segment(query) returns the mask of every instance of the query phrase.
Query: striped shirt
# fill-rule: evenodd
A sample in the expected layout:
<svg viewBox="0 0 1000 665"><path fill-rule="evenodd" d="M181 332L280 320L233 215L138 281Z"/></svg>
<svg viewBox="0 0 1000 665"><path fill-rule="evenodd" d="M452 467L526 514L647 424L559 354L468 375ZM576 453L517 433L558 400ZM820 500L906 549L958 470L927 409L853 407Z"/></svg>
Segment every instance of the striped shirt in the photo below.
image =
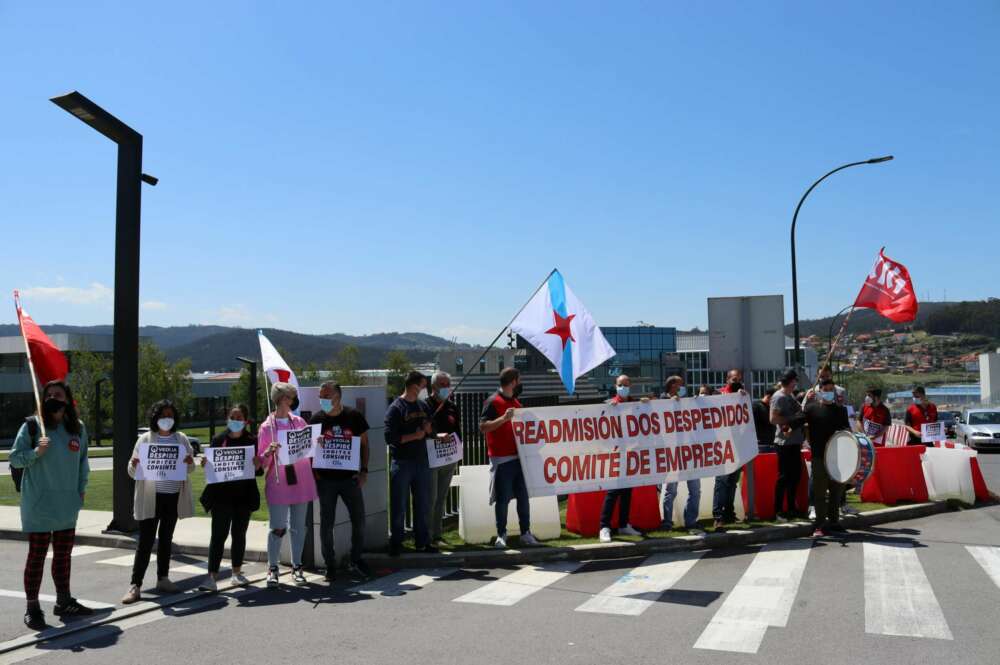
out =
<svg viewBox="0 0 1000 665"><path fill-rule="evenodd" d="M156 480L156 494L179 494L183 485L183 481L164 480ZM157 443L164 444L178 444L179 440L175 434L165 437L161 435L157 434Z"/></svg>

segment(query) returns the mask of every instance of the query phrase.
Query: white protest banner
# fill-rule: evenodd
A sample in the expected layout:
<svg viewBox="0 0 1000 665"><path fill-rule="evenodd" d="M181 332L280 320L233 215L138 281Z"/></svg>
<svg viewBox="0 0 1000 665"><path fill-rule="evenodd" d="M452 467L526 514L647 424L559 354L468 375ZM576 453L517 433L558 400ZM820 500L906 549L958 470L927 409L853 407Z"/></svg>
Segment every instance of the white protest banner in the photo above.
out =
<svg viewBox="0 0 1000 665"><path fill-rule="evenodd" d="M314 442L321 437L321 425L309 425L297 430L279 430L278 435L278 442L280 446L278 450L278 462L282 465L288 465L313 456Z"/></svg>
<svg viewBox="0 0 1000 665"><path fill-rule="evenodd" d="M544 496L649 485L732 473L757 455L758 448L749 395L734 394L671 400L576 406L566 406L516 409L512 424L520 461L530 496Z"/></svg>
<svg viewBox="0 0 1000 665"><path fill-rule="evenodd" d="M161 480L182 481L187 479L188 473L187 465L184 461L186 454L185 450L180 444L168 443L163 444L155 443L139 445L139 463L136 469L135 476L137 480Z"/></svg>
<svg viewBox="0 0 1000 665"><path fill-rule="evenodd" d="M944 423L942 422L936 422L934 423L923 423L921 427L921 441L924 443L929 443L939 441L947 440Z"/></svg>
<svg viewBox="0 0 1000 665"><path fill-rule="evenodd" d="M442 438L427 438L426 441L429 468L436 468L457 462L463 459L463 444L457 433L454 433Z"/></svg>
<svg viewBox="0 0 1000 665"><path fill-rule="evenodd" d="M204 449L204 454L207 461L204 467L207 484L253 479L255 475L255 469L253 461L256 449L252 446L237 446L235 447L209 447Z"/></svg>
<svg viewBox="0 0 1000 665"><path fill-rule="evenodd" d="M354 471L358 471L360 467L360 449L361 445L359 436L348 437L332 433L320 436L316 440L313 456L313 468Z"/></svg>

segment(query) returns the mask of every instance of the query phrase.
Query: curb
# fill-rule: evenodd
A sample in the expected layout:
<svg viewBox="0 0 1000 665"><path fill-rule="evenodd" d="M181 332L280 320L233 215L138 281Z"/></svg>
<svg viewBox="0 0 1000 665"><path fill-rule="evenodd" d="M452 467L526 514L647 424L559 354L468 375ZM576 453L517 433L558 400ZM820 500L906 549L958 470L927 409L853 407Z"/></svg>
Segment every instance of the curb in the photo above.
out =
<svg viewBox="0 0 1000 665"><path fill-rule="evenodd" d="M408 553L398 557L390 557L383 553L367 553L366 562L375 569L408 569L450 567L494 567L562 560L614 559L640 556L656 553L731 548L812 536L813 525L801 522L753 529L734 529L721 533L711 533L701 536L647 539L636 543L626 542L584 544L562 547L544 547L499 551L493 550L445 552L437 554ZM953 511L948 502L940 501L892 507L841 518L845 527L856 529L895 521L913 519ZM128 549L136 549L136 539L127 536L78 534L75 541L79 544ZM208 556L208 545L187 545L174 542L172 550L176 554ZM27 535L18 530L0 529L0 539L27 540ZM267 551L247 550L244 560L258 562L267 560ZM227 547L224 557L231 555Z"/></svg>

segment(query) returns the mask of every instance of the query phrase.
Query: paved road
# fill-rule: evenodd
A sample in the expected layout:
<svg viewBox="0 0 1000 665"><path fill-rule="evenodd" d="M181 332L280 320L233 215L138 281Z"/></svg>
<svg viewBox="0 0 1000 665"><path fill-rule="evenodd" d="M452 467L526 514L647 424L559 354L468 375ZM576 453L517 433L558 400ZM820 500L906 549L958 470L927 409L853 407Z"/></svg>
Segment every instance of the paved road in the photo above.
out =
<svg viewBox="0 0 1000 665"><path fill-rule="evenodd" d="M980 452L978 456L979 463L988 487L994 492L1000 494L1000 453L994 452Z"/></svg>
<svg viewBox="0 0 1000 665"><path fill-rule="evenodd" d="M874 662L888 665L997 663L1000 646L995 610L1000 604L1000 506L947 514L870 529L839 540L797 540L753 548L606 561L568 562L506 569L401 571L366 584L339 583L331 589L317 581L306 588L250 589L200 599L34 647L0 655L0 663L32 659L58 664L72 651L73 663L230 663L250 653L255 662L383 663L404 660L411 663L664 663L837 663ZM77 595L92 601L115 602L128 579L128 552L84 551L73 561ZM26 631L16 623L23 601L1 596L20 589L18 565L0 570L0 630L5 640ZM20 561L24 543L0 543L0 553L6 561ZM195 584L201 570L196 565L173 573L188 586Z"/></svg>

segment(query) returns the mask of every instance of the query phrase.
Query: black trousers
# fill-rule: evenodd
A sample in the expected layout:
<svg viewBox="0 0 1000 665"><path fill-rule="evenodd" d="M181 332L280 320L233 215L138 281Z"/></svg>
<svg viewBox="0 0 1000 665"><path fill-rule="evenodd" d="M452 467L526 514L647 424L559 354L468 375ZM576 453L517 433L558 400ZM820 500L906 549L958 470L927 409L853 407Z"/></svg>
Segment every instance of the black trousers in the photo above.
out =
<svg viewBox="0 0 1000 665"><path fill-rule="evenodd" d="M154 541L157 541L157 579L168 577L172 547L172 540L178 517L178 506L179 494L166 494L156 493L155 517L139 521L140 535L134 560L131 584L141 585L150 560Z"/></svg>
<svg viewBox="0 0 1000 665"><path fill-rule="evenodd" d="M796 511L795 501L801 474L801 447L796 445L778 445L777 450L778 474L775 486L775 514L782 514L785 502L787 499L787 512L792 513Z"/></svg>
<svg viewBox="0 0 1000 665"><path fill-rule="evenodd" d="M629 524L630 507L632 492L632 488L624 488L620 489L609 490L606 494L603 502L600 520L600 528L611 528L614 507L617 500L619 503L619 528L624 527Z"/></svg>
<svg viewBox="0 0 1000 665"><path fill-rule="evenodd" d="M208 572L213 573L218 573L223 555L226 540L231 534L231 559L233 568L237 568L243 565L246 547L246 536L251 514L249 508L228 503L217 503L211 506L211 537L209 549Z"/></svg>
<svg viewBox="0 0 1000 665"><path fill-rule="evenodd" d="M320 477L317 481L318 496L320 504L320 531L321 549L326 567L331 570L336 567L336 560L334 542L334 528L336 520L336 510L338 498L344 502L351 521L351 540L350 561L355 563L361 560L364 546L365 526L365 512L363 494L356 478L336 479Z"/></svg>

